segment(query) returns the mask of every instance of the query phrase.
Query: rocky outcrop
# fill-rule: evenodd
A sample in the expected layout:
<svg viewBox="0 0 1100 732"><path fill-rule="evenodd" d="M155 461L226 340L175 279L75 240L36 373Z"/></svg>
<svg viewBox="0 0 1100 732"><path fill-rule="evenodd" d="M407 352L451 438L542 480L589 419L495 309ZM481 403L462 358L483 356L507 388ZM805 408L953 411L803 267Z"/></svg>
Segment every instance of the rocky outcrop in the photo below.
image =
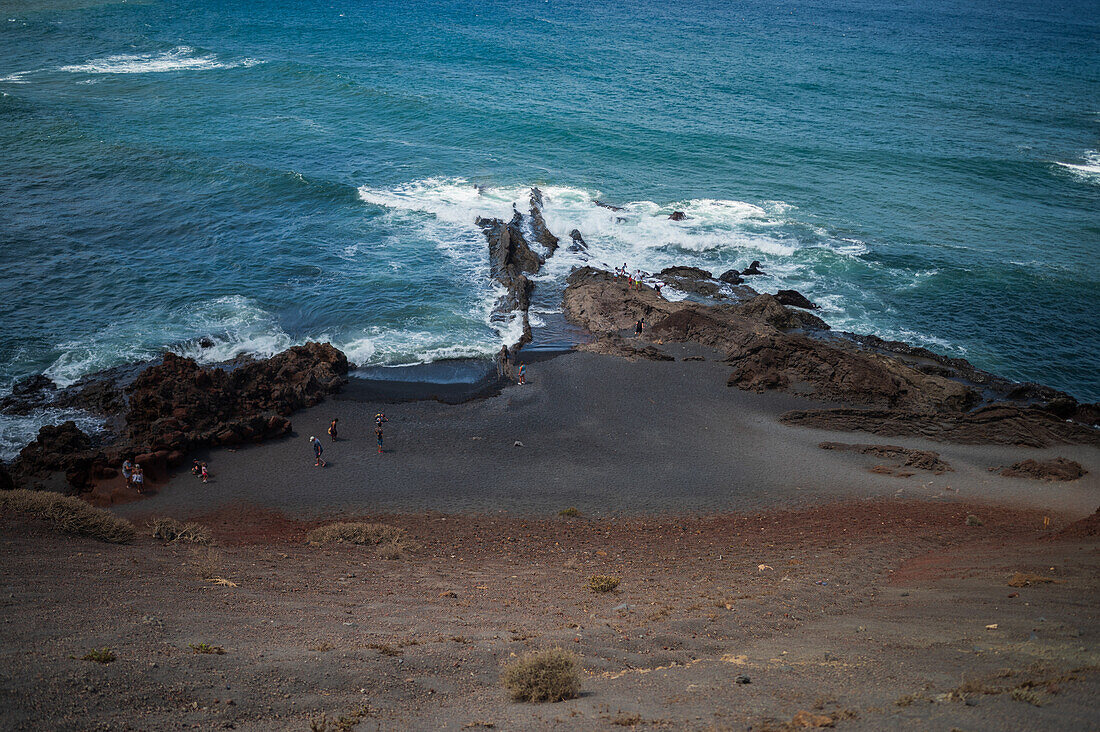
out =
<svg viewBox="0 0 1100 732"><path fill-rule="evenodd" d="M668 219L674 221L682 221L687 219L689 217L682 211L675 211L669 215Z"/></svg>
<svg viewBox="0 0 1100 732"><path fill-rule="evenodd" d="M781 421L786 424L832 430L867 432L889 437L920 437L936 441L969 444L1000 444L1030 447L1045 447L1056 444L1088 444L1100 446L1100 431L1062 419L1040 408L1001 403L977 408L969 412L926 413L891 409L867 409L845 408L790 411L781 416Z"/></svg>
<svg viewBox="0 0 1100 732"><path fill-rule="evenodd" d="M710 272L698 268L685 266L677 266L664 269L658 275L666 283L681 291L706 297L723 299L727 297L722 284L713 278Z"/></svg>
<svg viewBox="0 0 1100 732"><path fill-rule="evenodd" d="M42 428L35 441L25 447L11 467L15 476L35 479L63 470L71 487L80 491L98 479L112 476L118 463L128 456L141 464L152 482L167 477L168 469L181 462L187 451L200 447L254 442L288 433L292 427L287 414L316 404L342 387L349 367L345 354L327 343L306 343L264 360L244 360L225 368L200 366L194 360L168 353L160 363L145 368L128 388L129 400L124 413L125 431L121 438L108 446L98 446L72 422Z"/></svg>
<svg viewBox="0 0 1100 732"><path fill-rule="evenodd" d="M766 273L760 269L761 263L755 260L745 269L741 273L742 276L747 276L764 275Z"/></svg>
<svg viewBox="0 0 1100 732"><path fill-rule="evenodd" d="M799 292L795 290L779 290L775 296L776 300L784 305L806 309L819 309L819 307Z"/></svg>
<svg viewBox="0 0 1100 732"><path fill-rule="evenodd" d="M829 326L818 317L800 310L793 310L786 307L776 298L768 294L759 294L740 306L738 312L745 317L754 320L766 322L776 328L784 330L799 329L810 331L820 331L829 330Z"/></svg>
<svg viewBox="0 0 1100 732"><path fill-rule="evenodd" d="M14 480L4 463L0 462L0 491L11 490L15 489L16 485Z"/></svg>
<svg viewBox="0 0 1100 732"><path fill-rule="evenodd" d="M818 447L825 450L848 451L882 458L894 462L896 467L913 468L930 471L935 474L942 474L953 470L949 463L943 460L937 452L913 449L890 445L858 444L834 442L821 442ZM891 473L897 475L897 470Z"/></svg>
<svg viewBox="0 0 1100 732"><path fill-rule="evenodd" d="M633 361L641 360L664 361L674 361L674 357L653 346L637 342L631 342L616 334L607 334L594 341L577 346L576 350L616 356Z"/></svg>
<svg viewBox="0 0 1100 732"><path fill-rule="evenodd" d="M539 188L533 188L530 197L530 215L528 221L515 207L512 219L507 223L495 218L491 219L480 218L475 221L485 234L489 248L491 277L507 290L494 306L491 319L500 322L517 317L522 319L522 335L516 343L507 344L513 351L532 341L528 310L533 284L527 276L538 272L546 258L552 256L559 246L559 239L547 228L543 215L543 197ZM533 236L534 241L546 253L542 256L533 249L525 234L525 227ZM572 249L585 245L579 231L574 230Z"/></svg>
<svg viewBox="0 0 1100 732"><path fill-rule="evenodd" d="M1039 461L1032 459L1023 460L1001 470L1000 475L1006 477L1013 477L1026 478L1050 482L1059 481L1073 481L1083 476L1088 472L1078 462L1061 457L1057 457L1049 460Z"/></svg>
<svg viewBox="0 0 1100 732"><path fill-rule="evenodd" d="M631 289L626 278L618 278L606 271L590 267L582 267L571 273L567 279L567 287L563 300L563 312L568 320L596 334L606 334L633 327L639 318L651 324L682 306L662 299L653 288L643 285L636 289Z"/></svg>
<svg viewBox="0 0 1100 732"><path fill-rule="evenodd" d="M718 279L723 282L733 285L738 285L744 282L738 270L732 269L721 274Z"/></svg>
<svg viewBox="0 0 1100 732"><path fill-rule="evenodd" d="M620 207L601 201L597 199L595 203L596 206L617 212L620 212L624 210L624 207Z"/></svg>
<svg viewBox="0 0 1100 732"><path fill-rule="evenodd" d="M587 252L588 246L581 233L578 229L573 229L570 233L572 243L569 249L570 252L579 253Z"/></svg>

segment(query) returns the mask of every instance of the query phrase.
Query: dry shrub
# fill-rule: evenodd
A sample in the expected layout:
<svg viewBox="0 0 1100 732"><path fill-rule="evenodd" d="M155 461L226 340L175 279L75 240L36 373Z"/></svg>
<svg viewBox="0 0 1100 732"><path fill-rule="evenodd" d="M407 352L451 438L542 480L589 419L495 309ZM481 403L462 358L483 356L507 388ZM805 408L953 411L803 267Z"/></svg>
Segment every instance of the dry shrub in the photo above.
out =
<svg viewBox="0 0 1100 732"><path fill-rule="evenodd" d="M588 578L588 585L591 590L598 593L606 593L614 590L620 585L620 581L619 577L600 575L594 575Z"/></svg>
<svg viewBox="0 0 1100 732"><path fill-rule="evenodd" d="M569 507L558 512L559 516L566 517L577 517L581 515L580 511L575 507Z"/></svg>
<svg viewBox="0 0 1100 732"><path fill-rule="evenodd" d="M200 544L211 544L211 534L208 528L200 524L191 522L185 523L169 517L155 518L149 525L152 530L153 537L169 542L180 542Z"/></svg>
<svg viewBox="0 0 1100 732"><path fill-rule="evenodd" d="M1048 577L1032 573L1025 573L1017 571L1008 581L1008 586L1015 588L1021 588L1033 585L1054 583L1060 585L1060 581L1052 577Z"/></svg>
<svg viewBox="0 0 1100 732"><path fill-rule="evenodd" d="M199 578L205 580L212 578L217 577L221 571L223 566L222 555L218 550L210 547L202 546L190 548L191 556L191 564Z"/></svg>
<svg viewBox="0 0 1100 732"><path fill-rule="evenodd" d="M414 549L415 545L405 530L384 524L359 522L338 522L313 529L306 535L306 540L310 545L319 546L335 543L347 543L372 546L378 545L387 558L400 558L404 552Z"/></svg>
<svg viewBox="0 0 1100 732"><path fill-rule="evenodd" d="M576 697L580 690L579 658L573 653L560 648L553 648L526 654L505 667L500 680L514 701L541 702L556 702Z"/></svg>
<svg viewBox="0 0 1100 732"><path fill-rule="evenodd" d="M189 649L190 647L195 654L203 654L224 655L225 651L223 647L219 646L215 646L205 642L202 642L197 644L189 644Z"/></svg>
<svg viewBox="0 0 1100 732"><path fill-rule="evenodd" d="M108 648L101 649L93 649L83 656L81 660L96 662L102 664L108 664L116 660L116 655Z"/></svg>
<svg viewBox="0 0 1100 732"><path fill-rule="evenodd" d="M0 507L50 522L58 529L66 533L84 536L110 543L128 543L135 538L136 530L129 521L115 516L108 511L94 507L80 499L52 492L20 489L0 492Z"/></svg>
<svg viewBox="0 0 1100 732"><path fill-rule="evenodd" d="M981 526L984 524L981 520L977 515L973 514L968 514L965 520L965 524L968 526Z"/></svg>

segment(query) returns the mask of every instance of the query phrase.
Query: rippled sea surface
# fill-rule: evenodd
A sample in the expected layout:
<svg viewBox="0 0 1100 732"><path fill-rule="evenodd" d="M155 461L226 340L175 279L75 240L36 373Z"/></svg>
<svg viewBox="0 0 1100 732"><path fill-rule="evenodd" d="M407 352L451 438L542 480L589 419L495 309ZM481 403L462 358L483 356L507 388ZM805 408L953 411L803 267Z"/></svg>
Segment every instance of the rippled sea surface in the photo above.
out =
<svg viewBox="0 0 1100 732"><path fill-rule="evenodd" d="M1092 2L864 2L458 2L232 3L205 1L103 3L59 0L0 4L0 387L39 371L64 384L92 371L174 350L217 361L243 352L270 353L309 339L331 339L359 366L395 365L493 353L504 338L487 317L495 295L476 215L508 215L533 184L545 191L548 224L561 238L580 228L597 263L654 271L671 264L693 264L718 272L759 259L768 273L757 289L796 288L820 304L832 326L923 344L1015 379L1042 381L1088 400L1100 399L1100 274L1100 18ZM543 292L551 292L579 260L562 250L540 277ZM0 425L0 447L18 445L30 423ZM534 320L553 315L554 299L541 299ZM214 337L215 349L197 349L201 336ZM625 208L618 213L594 205L597 199ZM667 220L673 209L689 214L682 223Z"/></svg>

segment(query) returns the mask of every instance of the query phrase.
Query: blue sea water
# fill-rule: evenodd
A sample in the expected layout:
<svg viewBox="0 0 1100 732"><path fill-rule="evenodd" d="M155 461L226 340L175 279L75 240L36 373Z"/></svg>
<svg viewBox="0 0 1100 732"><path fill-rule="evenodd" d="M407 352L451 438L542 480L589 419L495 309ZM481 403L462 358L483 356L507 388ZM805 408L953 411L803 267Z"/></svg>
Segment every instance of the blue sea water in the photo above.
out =
<svg viewBox="0 0 1100 732"><path fill-rule="evenodd" d="M548 223L560 237L579 227L597 262L655 271L670 264L694 264L718 272L760 259L768 273L757 289L794 287L819 303L832 326L922 344L1009 377L1046 383L1088 400L1100 399L1100 273L1100 19L1093 1L948 0L592 3L575 0L288 2L30 0L0 5L0 386L41 371L63 384L99 369L176 350L216 361L244 352L267 354L308 339L331 339L358 365L373 367L494 353L505 337L488 319L495 292L476 215L507 215L535 184L546 193ZM554 292L577 259L561 251L541 276L534 322L554 317ZM46 416L0 423L0 451L8 457ZM626 208L619 214L594 205L596 198ZM197 348L201 336L214 336L215 349ZM689 213L685 222L667 220L673 209Z"/></svg>

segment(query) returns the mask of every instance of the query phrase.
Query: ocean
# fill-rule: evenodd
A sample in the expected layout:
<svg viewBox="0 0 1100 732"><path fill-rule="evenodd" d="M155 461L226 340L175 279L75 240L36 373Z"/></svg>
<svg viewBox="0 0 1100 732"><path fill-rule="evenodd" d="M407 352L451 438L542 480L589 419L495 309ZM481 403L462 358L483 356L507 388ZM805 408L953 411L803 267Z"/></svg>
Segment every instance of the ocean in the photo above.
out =
<svg viewBox="0 0 1100 732"><path fill-rule="evenodd" d="M1086 400L1100 400L1100 19L1094 3L985 0L595 3L558 0L491 2L95 2L91 0L0 1L0 393L25 376L43 372L62 385L107 367L155 357L167 348L213 362L245 353L267 355L308 340L330 340L363 370L492 355L510 335L488 317L499 289L489 280L486 241L473 222L478 215L508 216L536 185L544 191L547 223L560 238L579 228L595 263L651 271L681 263L719 272L760 259L767 276L751 282L760 291L795 288L817 302L830 326L919 344L1014 379L1040 381ZM565 275L581 261L562 248L538 277L532 324L554 329ZM11 458L44 422L89 415L43 413L0 419L0 457Z"/></svg>

